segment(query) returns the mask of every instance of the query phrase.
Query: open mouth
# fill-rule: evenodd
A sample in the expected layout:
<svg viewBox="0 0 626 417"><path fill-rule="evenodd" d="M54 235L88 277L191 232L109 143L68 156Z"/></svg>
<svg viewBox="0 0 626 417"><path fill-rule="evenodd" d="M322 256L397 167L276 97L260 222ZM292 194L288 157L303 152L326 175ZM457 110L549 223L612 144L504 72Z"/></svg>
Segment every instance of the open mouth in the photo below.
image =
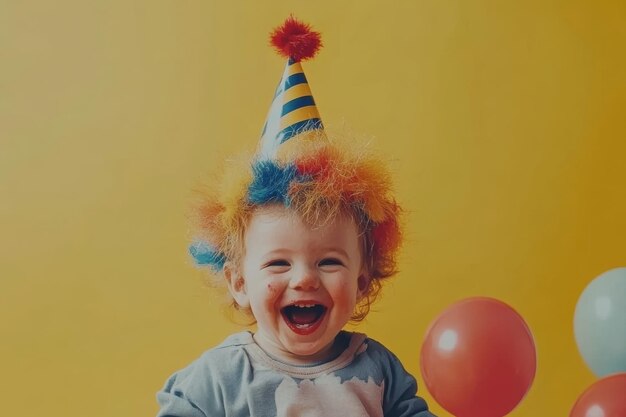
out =
<svg viewBox="0 0 626 417"><path fill-rule="evenodd" d="M320 304L310 303L296 303L282 308L281 313L287 325L296 333L302 335L313 333L321 323L327 309L326 307Z"/></svg>

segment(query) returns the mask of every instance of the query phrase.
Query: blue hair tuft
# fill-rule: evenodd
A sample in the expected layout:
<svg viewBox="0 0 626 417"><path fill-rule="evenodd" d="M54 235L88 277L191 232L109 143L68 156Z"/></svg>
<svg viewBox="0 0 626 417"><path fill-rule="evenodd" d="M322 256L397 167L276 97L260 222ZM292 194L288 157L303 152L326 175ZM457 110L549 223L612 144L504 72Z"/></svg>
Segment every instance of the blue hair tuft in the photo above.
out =
<svg viewBox="0 0 626 417"><path fill-rule="evenodd" d="M288 192L290 183L296 178L297 171L295 164L289 164L283 167L279 166L275 161L267 160L259 160L254 163L252 167L253 175L253 180L248 189L248 199L250 203L259 205L271 202L281 202L288 206L289 202Z"/></svg>
<svg viewBox="0 0 626 417"><path fill-rule="evenodd" d="M211 248L206 242L198 241L192 244L189 248L189 252L198 266L209 266L215 271L221 271L226 261L226 258L224 254Z"/></svg>

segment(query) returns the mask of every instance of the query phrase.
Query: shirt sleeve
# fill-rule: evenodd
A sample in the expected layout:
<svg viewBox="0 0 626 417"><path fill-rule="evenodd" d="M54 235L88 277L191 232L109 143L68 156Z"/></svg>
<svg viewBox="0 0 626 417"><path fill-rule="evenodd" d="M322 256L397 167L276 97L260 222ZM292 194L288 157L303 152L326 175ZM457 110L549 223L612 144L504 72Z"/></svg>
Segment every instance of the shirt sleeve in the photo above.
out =
<svg viewBox="0 0 626 417"><path fill-rule="evenodd" d="M222 417L226 414L222 407L223 402L220 389L213 383L209 369L197 360L186 368L175 373L167 380L164 386L157 394L157 401L160 407L157 417Z"/></svg>
<svg viewBox="0 0 626 417"><path fill-rule="evenodd" d="M374 342L380 350L381 355L380 360L385 376L385 383L383 407L384 416L393 417L437 417L429 411L428 406L425 400L417 395L417 382L415 378L407 372L399 360L394 354L378 343Z"/></svg>
<svg viewBox="0 0 626 417"><path fill-rule="evenodd" d="M160 406L160 409L156 417L208 417L204 412L188 399L169 392L161 391L157 394L157 400Z"/></svg>

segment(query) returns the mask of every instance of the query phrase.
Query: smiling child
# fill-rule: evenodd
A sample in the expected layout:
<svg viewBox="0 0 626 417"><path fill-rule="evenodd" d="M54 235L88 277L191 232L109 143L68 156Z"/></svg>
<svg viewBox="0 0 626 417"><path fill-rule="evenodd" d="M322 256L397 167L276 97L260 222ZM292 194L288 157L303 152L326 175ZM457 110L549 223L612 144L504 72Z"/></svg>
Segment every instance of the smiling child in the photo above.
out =
<svg viewBox="0 0 626 417"><path fill-rule="evenodd" d="M381 159L352 143L345 145L325 132L300 62L314 55L320 45L319 34L291 17L272 35L272 41L289 59L270 110L258 151L247 169L224 174L223 183L205 197L198 210L198 240L189 248L197 263L211 267L217 280L227 287L234 307L249 314L258 326L254 333L245 331L232 335L189 365L171 376L157 396L161 417L270 416L355 416L432 417L424 400L417 396L417 383L395 356L381 344L361 334L342 330L349 321L358 322L366 316L384 281L396 273L396 255L401 242L401 232L398 221L400 210L391 192L390 176Z"/></svg>

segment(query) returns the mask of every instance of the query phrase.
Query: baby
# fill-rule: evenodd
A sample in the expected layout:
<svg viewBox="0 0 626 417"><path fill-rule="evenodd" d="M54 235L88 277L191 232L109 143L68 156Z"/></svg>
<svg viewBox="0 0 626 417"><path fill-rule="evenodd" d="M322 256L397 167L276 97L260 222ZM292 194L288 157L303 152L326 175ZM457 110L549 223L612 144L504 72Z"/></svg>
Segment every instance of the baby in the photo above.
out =
<svg viewBox="0 0 626 417"><path fill-rule="evenodd" d="M390 177L382 161L354 144L345 146L326 135L300 64L301 60L310 57L319 46L319 34L290 17L273 35L275 45L287 37L289 60L268 116L259 150L247 168L224 173L219 191L206 196L198 210L198 241L190 250L197 262L211 267L217 280L227 286L234 307L251 315L258 327L255 332L243 332L232 335L188 366L172 375L157 396L161 417L270 416L405 416L432 417L424 400L416 395L417 383L395 356L382 345L362 334L342 330L347 323L365 318L384 281L396 272L396 255L402 238L398 220L400 210L391 193ZM305 44L317 38L317 47ZM294 49L295 34L301 43Z"/></svg>

